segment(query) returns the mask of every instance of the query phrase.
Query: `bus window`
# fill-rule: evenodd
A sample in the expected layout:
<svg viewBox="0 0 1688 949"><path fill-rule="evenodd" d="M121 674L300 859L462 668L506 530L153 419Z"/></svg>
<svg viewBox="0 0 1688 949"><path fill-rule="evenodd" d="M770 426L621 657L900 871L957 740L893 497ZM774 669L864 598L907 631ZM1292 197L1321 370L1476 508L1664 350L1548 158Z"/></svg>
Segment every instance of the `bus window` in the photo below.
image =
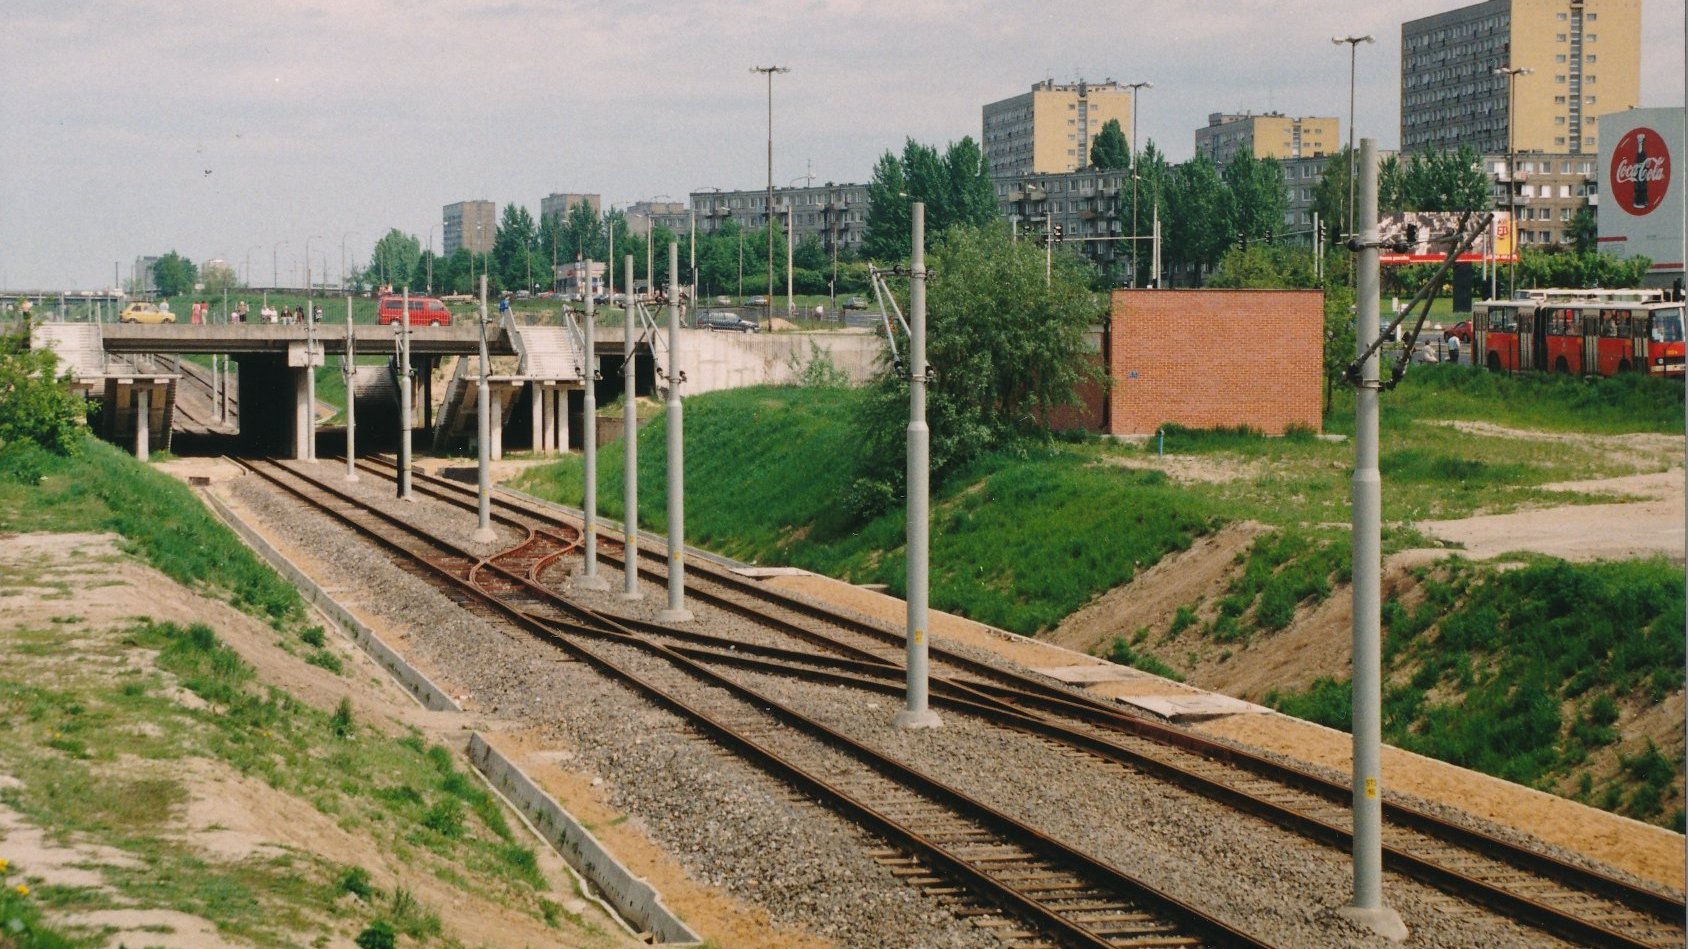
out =
<svg viewBox="0 0 1688 949"><path fill-rule="evenodd" d="M1683 311L1679 308L1654 311L1652 315L1652 324L1651 341L1661 343L1683 341Z"/></svg>
<svg viewBox="0 0 1688 949"><path fill-rule="evenodd" d="M1568 308L1553 310L1549 321L1548 332L1553 335L1565 336L1570 335L1581 335L1578 326L1577 311Z"/></svg>

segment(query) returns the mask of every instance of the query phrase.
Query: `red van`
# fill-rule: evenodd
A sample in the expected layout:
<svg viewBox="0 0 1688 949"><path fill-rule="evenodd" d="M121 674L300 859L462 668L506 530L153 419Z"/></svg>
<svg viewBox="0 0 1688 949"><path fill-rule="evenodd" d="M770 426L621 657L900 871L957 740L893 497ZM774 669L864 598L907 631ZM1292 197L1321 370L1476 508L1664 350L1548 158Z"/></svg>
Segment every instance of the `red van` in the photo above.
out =
<svg viewBox="0 0 1688 949"><path fill-rule="evenodd" d="M450 312L442 301L434 297L412 296L409 300L409 323L413 326L424 325L433 326L450 325L452 321ZM380 298L378 308L378 323L384 325L397 323L405 308L405 297L398 295L388 295Z"/></svg>

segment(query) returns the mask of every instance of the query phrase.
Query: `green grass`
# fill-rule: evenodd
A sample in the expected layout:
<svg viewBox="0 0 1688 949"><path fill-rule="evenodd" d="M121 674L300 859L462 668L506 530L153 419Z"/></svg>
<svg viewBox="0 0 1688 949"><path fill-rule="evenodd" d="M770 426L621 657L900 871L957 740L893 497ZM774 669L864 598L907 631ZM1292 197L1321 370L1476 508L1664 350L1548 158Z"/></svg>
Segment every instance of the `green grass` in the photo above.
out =
<svg viewBox="0 0 1688 949"><path fill-rule="evenodd" d="M1418 571L1426 599L1413 610L1394 602L1385 605L1384 736L1390 743L1527 785L1549 788L1573 775L1592 754L1616 741L1620 708L1649 708L1682 686L1684 594L1680 567L1658 560L1577 565L1546 559L1509 571L1492 571L1459 560ZM1658 818L1681 764L1658 755L1649 743L1648 753L1622 762L1622 775L1613 779L1628 789L1611 808L1644 820ZM1323 678L1304 692L1268 695L1268 703L1282 711L1345 730L1350 727L1349 683Z"/></svg>
<svg viewBox="0 0 1688 949"><path fill-rule="evenodd" d="M122 536L124 548L179 582L213 592L241 609L279 625L303 618L303 603L296 590L281 579L208 510L185 485L103 442L87 437L76 455L68 458L37 452L40 480L26 483L0 478L0 531L112 531Z"/></svg>
<svg viewBox="0 0 1688 949"><path fill-rule="evenodd" d="M0 678L0 714L13 725L0 735L0 770L21 780L21 786L0 791L0 800L51 835L71 834L123 850L134 860L100 868L106 887L49 891L55 910L74 914L121 900L127 904L175 909L207 918L227 937L260 946L293 945L297 933L339 931L348 937L372 919L386 920L404 935L427 943L442 932L439 913L402 888L383 893L364 869L334 865L306 853L260 854L237 860L214 860L194 851L176 830L188 793L179 779L182 758L209 758L314 805L349 829L363 827L393 860L450 870L455 886L543 918L539 898L550 891L531 848L516 841L497 800L444 749L412 735L396 738L356 725L348 702L332 713L318 711L258 682L254 671L207 626L142 621L112 638L106 653L152 657L145 670L114 675L111 663L52 677L41 675L73 638L86 642L87 632L62 626L31 632L35 638L58 637L59 653L26 660L13 651ZM207 704L194 710L170 698L166 683L176 683ZM136 743L137 724L146 723L156 740ZM62 751L66 738L76 739L77 753ZM51 677L53 688L30 684Z"/></svg>

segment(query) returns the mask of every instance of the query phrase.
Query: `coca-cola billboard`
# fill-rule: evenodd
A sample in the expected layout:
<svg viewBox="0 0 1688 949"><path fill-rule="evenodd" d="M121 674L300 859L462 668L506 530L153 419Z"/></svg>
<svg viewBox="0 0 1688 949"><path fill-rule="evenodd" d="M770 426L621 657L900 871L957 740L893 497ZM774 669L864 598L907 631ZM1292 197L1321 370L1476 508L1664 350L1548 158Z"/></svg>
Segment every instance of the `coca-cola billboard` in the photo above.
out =
<svg viewBox="0 0 1688 949"><path fill-rule="evenodd" d="M1664 137L1652 128L1641 125L1632 129L1620 139L1613 150L1609 168L1609 203L1632 215L1641 216L1649 214L1661 204L1669 187L1671 176L1671 159Z"/></svg>

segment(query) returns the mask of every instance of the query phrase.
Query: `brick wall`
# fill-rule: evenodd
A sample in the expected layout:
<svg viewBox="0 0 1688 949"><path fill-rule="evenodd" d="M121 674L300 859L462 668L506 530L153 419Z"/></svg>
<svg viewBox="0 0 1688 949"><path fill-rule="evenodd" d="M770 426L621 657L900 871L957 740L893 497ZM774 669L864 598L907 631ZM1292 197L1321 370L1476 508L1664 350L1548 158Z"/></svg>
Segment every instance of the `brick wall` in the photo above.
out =
<svg viewBox="0 0 1688 949"><path fill-rule="evenodd" d="M1193 428L1248 427L1274 436L1297 424L1318 431L1321 421L1323 340L1323 293L1317 290L1161 290L1114 290L1108 371L1112 379L1106 430L1113 435L1151 435L1167 421Z"/></svg>

